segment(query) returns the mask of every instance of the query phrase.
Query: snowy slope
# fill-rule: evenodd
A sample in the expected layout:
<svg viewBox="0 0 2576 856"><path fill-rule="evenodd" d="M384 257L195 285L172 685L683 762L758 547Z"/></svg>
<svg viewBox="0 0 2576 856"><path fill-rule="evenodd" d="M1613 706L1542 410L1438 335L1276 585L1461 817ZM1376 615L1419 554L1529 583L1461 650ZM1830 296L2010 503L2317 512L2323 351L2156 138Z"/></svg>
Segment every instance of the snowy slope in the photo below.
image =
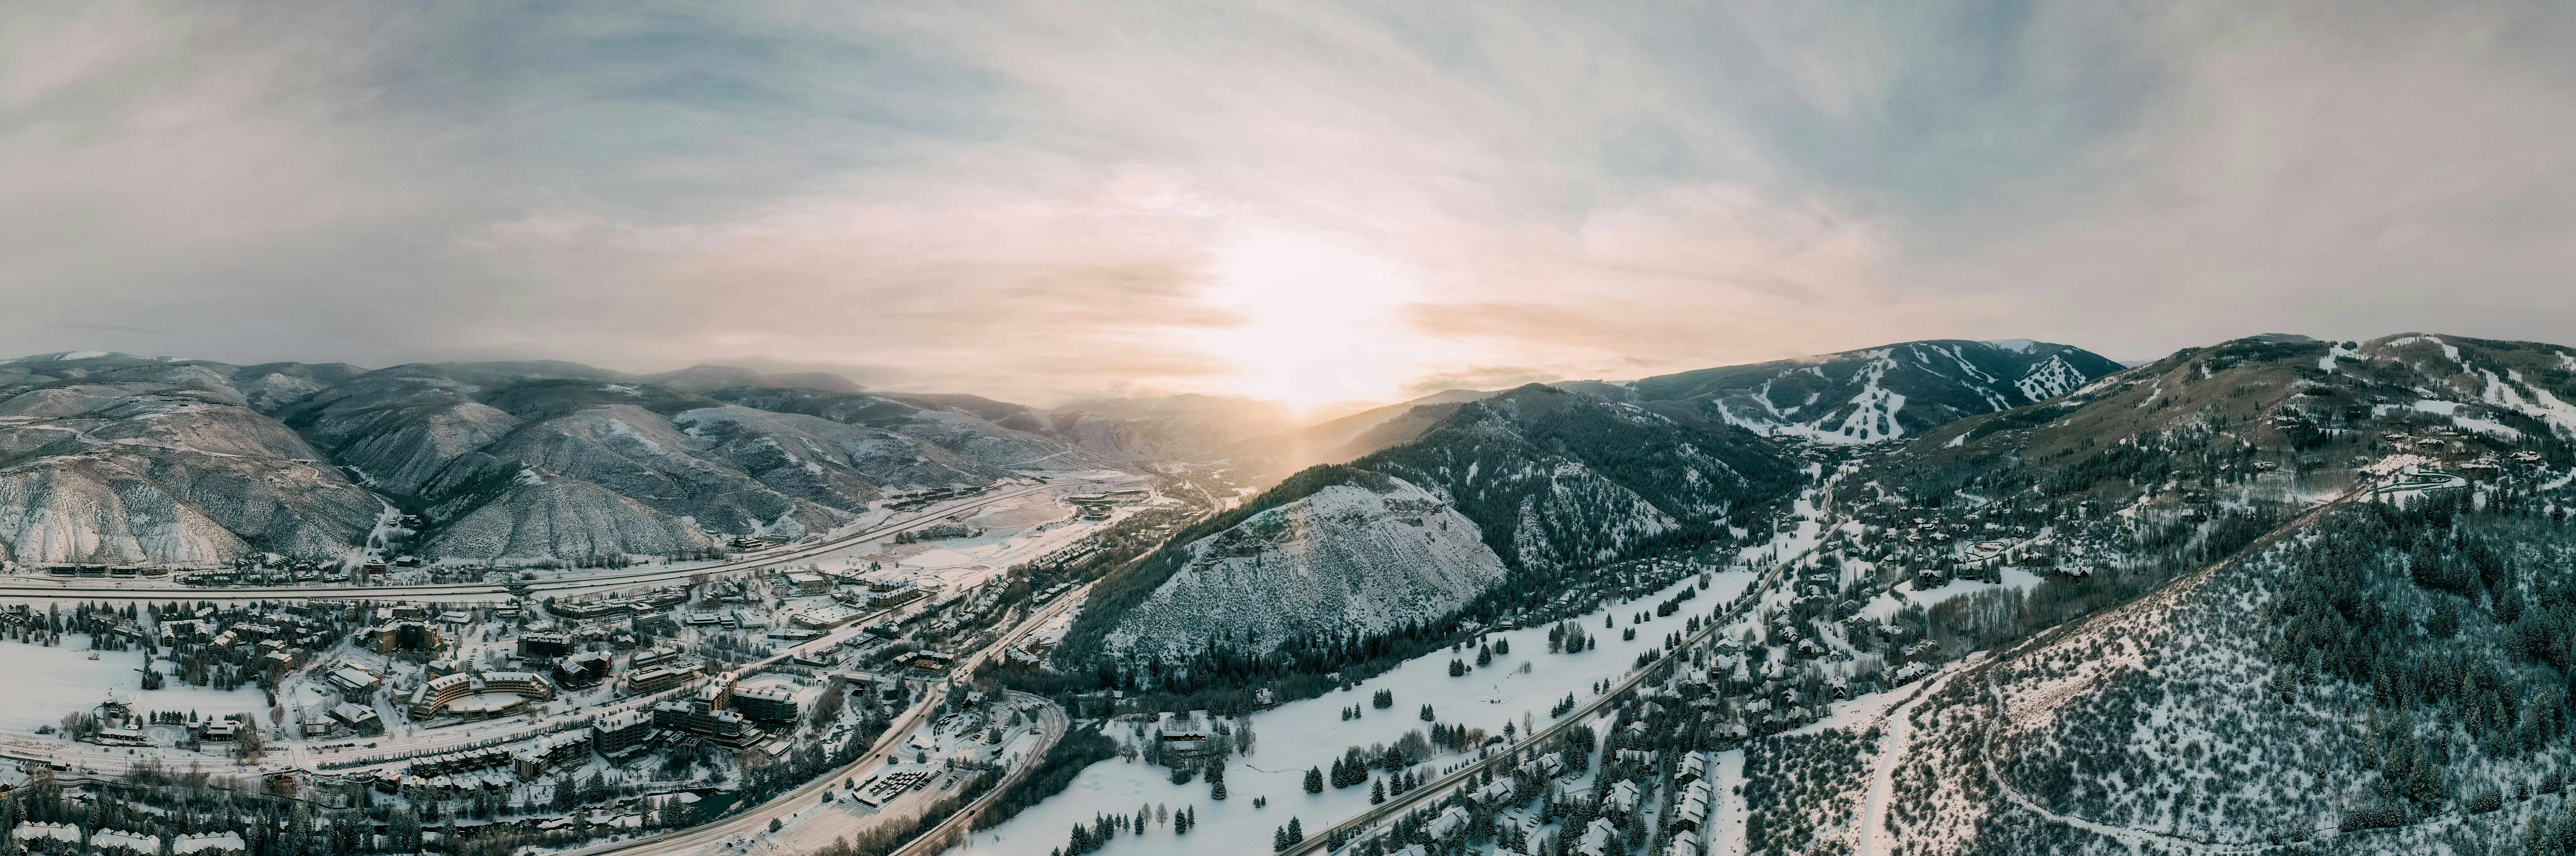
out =
<svg viewBox="0 0 2576 856"><path fill-rule="evenodd" d="M335 560L367 535L386 502L429 518L420 554L435 558L528 560L619 552L653 554L709 545L733 534L794 533L840 525L890 490L985 485L1014 471L1123 466L1180 452L1147 424L1087 414L1057 414L971 396L868 396L837 375L764 375L733 367L701 366L646 378L564 361L413 364L372 371L340 364L273 363L253 366L69 351L0 362L0 554L18 561L215 564L251 552Z"/></svg>
<svg viewBox="0 0 2576 856"><path fill-rule="evenodd" d="M1574 568L1631 555L1655 538L1693 528L1706 533L1717 521L1787 495L1799 479L1780 446L1736 428L1694 429L1645 409L1544 386L1532 385L1464 406L1418 440L1355 461L1353 465L1407 479L1454 503L1483 529L1487 543L1517 566L1543 570Z"/></svg>
<svg viewBox="0 0 2576 856"><path fill-rule="evenodd" d="M1929 340L1766 363L1708 369L1642 379L1626 387L1639 400L1682 402L1710 421L1741 426L1760 434L1835 444L1873 443L1910 436L1968 415L2009 409L2049 399L2121 369L2118 364L2080 348L2018 339L1993 341Z"/></svg>
<svg viewBox="0 0 2576 856"><path fill-rule="evenodd" d="M1126 615L1107 638L1112 648L1134 652L1185 649L1217 634L1251 633L1267 643L1320 628L1379 631L1405 621L1427 621L1455 609L1503 578L1503 561L1479 540L1477 527L1448 504L1410 483L1389 479L1383 491L1356 484L1337 485L1255 515L1234 526L1186 545L1189 562Z"/></svg>
<svg viewBox="0 0 2576 856"><path fill-rule="evenodd" d="M348 480L292 430L259 413L228 382L232 367L213 364L172 363L111 353L72 358L19 360L0 368L0 556L19 562L176 563L211 565L252 551L333 555L369 530L382 505Z"/></svg>
<svg viewBox="0 0 2576 856"><path fill-rule="evenodd" d="M1693 428L1640 407L1535 384L1461 406L1420 438L1340 466L1320 466L1300 472L1243 507L1250 520L1218 518L1224 533L1193 532L1105 579L1057 655L1068 663L1118 648L1121 640L1176 640L1259 631L1272 643L1285 634L1378 627L1395 620L1438 616L1514 572L1542 580L1565 580L1593 567L1642 554L1663 543L1710 537L1726 519L1745 517L1793 492L1804 478L1779 444L1733 427ZM1291 567L1328 569L1325 580L1384 576L1395 589L1373 594L1365 585L1284 592L1261 588L1238 566L1206 578L1207 591L1190 590L1190 576L1209 564L1210 549L1240 549L1252 570ZM1363 515L1320 517L1299 509L1309 509L1319 487L1345 497L1348 491L1419 493L1426 503L1419 516L1393 507ZM1345 593L1399 598L1401 613L1352 613L1339 599ZM1458 577L1459 556L1472 556L1477 573ZM1321 597L1312 611L1297 601Z"/></svg>

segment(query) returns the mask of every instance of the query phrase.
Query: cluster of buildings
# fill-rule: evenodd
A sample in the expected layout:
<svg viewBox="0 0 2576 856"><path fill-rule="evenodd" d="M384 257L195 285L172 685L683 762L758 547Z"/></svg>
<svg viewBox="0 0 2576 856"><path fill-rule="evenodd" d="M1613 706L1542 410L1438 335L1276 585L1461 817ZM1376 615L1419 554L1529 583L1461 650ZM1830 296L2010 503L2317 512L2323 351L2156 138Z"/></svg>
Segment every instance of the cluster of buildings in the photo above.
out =
<svg viewBox="0 0 2576 856"><path fill-rule="evenodd" d="M310 660L311 652L328 646L339 631L327 611L308 606L294 605L271 611L230 610L202 607L189 617L158 622L159 645L176 659L194 657L278 676L303 666ZM125 634L140 637L140 632L125 627Z"/></svg>
<svg viewBox="0 0 2576 856"><path fill-rule="evenodd" d="M738 749L758 743L766 734L739 712L727 708L733 697L735 677L729 673L708 681L688 698L669 700L654 704L651 709L654 723L657 727Z"/></svg>
<svg viewBox="0 0 2576 856"><path fill-rule="evenodd" d="M613 592L601 597L558 601L547 604L547 611L563 618L579 620L604 620L663 612L686 601L688 597L685 591L674 587L661 587L630 597Z"/></svg>
<svg viewBox="0 0 2576 856"><path fill-rule="evenodd" d="M1080 518L1087 521L1107 520L1117 506L1141 502L1149 498L1150 494L1144 489L1133 489L1067 497L1066 502L1075 507Z"/></svg>
<svg viewBox="0 0 2576 856"><path fill-rule="evenodd" d="M176 836L170 840L168 851L163 850L163 839L158 836L112 829L100 829L85 837L79 824L25 821L9 831L22 850L46 853L98 853L110 856L162 856L165 852L174 856L239 856L247 851L247 844L239 833L230 832Z"/></svg>

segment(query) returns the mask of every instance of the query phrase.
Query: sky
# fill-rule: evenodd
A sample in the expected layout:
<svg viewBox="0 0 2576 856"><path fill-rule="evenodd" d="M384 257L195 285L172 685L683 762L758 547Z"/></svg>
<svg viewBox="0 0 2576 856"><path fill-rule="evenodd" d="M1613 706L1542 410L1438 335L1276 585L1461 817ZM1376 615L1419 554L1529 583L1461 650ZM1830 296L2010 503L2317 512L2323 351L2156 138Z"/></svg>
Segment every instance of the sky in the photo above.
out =
<svg viewBox="0 0 2576 856"><path fill-rule="evenodd" d="M1930 338L2040 338L2132 360L2262 331L2362 339L2406 330L2575 343L2576 6L2520 3L1542 3L1318 2L528 4L89 2L0 3L0 340L16 353L95 349L251 363L562 359L642 373L708 363L843 374L873 388L974 393L1043 405L1089 395L1238 394L1303 403L1394 400L1445 388L1644 375Z"/></svg>

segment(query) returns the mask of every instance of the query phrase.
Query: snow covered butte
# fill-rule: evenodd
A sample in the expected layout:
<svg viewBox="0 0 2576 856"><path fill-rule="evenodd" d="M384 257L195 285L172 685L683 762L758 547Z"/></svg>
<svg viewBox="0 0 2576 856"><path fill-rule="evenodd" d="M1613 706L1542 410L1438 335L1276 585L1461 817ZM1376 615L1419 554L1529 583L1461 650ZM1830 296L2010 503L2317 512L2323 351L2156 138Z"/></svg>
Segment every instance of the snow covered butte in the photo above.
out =
<svg viewBox="0 0 2576 856"><path fill-rule="evenodd" d="M1408 482L1390 477L1374 485L1339 484L1249 517L1238 524L1188 545L1189 562L1132 610L1107 637L1110 647L1133 651L1190 649L1216 633L1248 629L1269 645L1308 629L1377 630L1402 622L1430 620L1455 609L1504 578L1503 560L1480 540L1477 526L1448 504Z"/></svg>

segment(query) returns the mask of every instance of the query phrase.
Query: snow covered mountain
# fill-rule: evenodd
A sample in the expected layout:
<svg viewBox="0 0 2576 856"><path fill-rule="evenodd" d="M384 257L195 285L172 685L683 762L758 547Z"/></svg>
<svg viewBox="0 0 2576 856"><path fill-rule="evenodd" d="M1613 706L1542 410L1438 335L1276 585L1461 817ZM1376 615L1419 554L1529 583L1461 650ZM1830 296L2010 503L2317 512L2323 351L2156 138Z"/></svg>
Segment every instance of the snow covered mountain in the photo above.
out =
<svg viewBox="0 0 2576 856"><path fill-rule="evenodd" d="M2030 461L2046 469L2091 459L2150 434L2227 432L2258 448L2269 446L2296 452L2317 449L2353 425L2406 424L2464 431L2507 443L2547 437L2576 437L2576 348L2427 334L2399 334L2363 342L2327 342L2294 335L2271 334L2182 350L2154 362L2107 376L2043 405L1972 417L1924 433L1903 446L1905 466L1963 467L1979 459Z"/></svg>
<svg viewBox="0 0 2576 856"><path fill-rule="evenodd" d="M1646 409L1534 384L1465 405L1418 439L1359 459L1353 466L1394 475L1454 500L1483 529L1487 542L1517 568L1563 570L1634 554L1662 537L1712 533L1731 518L1746 525L1758 508L1777 502L1803 480L1784 448L1742 429L1720 426L1708 431L1683 425Z"/></svg>
<svg viewBox="0 0 2576 856"><path fill-rule="evenodd" d="M340 374L344 368L281 364L246 368L148 359L107 353L70 353L0 362L0 559L30 563L213 562L252 552L335 556L366 534L384 507L372 494L352 483L301 437L252 406Z"/></svg>
<svg viewBox="0 0 2576 856"><path fill-rule="evenodd" d="M1426 615L1421 611L1282 608L1269 596L1294 592L1413 591L1435 616L1511 576L1543 582L1663 545L1713 537L1731 522L1745 524L1803 482L1798 463L1780 444L1739 428L1686 426L1639 407L1535 384L1456 406L1454 412L1417 438L1350 463L1305 469L1241 508L1181 533L1160 551L1102 580L1063 649L1078 657L1131 645L1164 646L1176 639L1258 632L1270 644L1292 634L1381 629ZM1383 512L1353 513L1363 498L1352 483L1387 497ZM1248 562L1215 563L1239 544ZM1322 505L1307 501L1329 487L1335 491ZM1180 620L1183 602L1199 617ZM1190 576L1195 569L1214 569L1215 576ZM1183 595L1250 599L1185 599Z"/></svg>
<svg viewBox="0 0 2576 856"><path fill-rule="evenodd" d="M1155 453L1151 429L1095 416L1064 416L969 396L870 397L836 375L763 375L732 367L705 366L645 377L563 362L415 364L370 371L344 365L284 363L251 366L87 352L0 361L0 554L14 561L213 564L254 552L333 560L357 545L389 504L429 519L418 553L437 559L516 561L626 553L655 555L712 545L728 535L807 532L839 526L888 490L986 484L1015 472L1122 466Z"/></svg>
<svg viewBox="0 0 2576 856"><path fill-rule="evenodd" d="M1706 369L1647 378L1625 385L1638 402L1654 402L1659 410L1685 409L1697 418L1746 428L1759 434L1831 444L1873 443L1907 437L1966 416L2016 408L2061 395L2121 369L2119 363L2073 346L2016 339L1991 341L1928 340L1772 362Z"/></svg>
<svg viewBox="0 0 2576 856"><path fill-rule="evenodd" d="M2565 524L2576 453L2576 348L2424 333L2334 343L2275 333L2177 352L2040 406L1973 418L1913 440L1856 477L1917 500L1896 515L1939 516L1941 505L2018 506L2047 527L2040 555L2086 547L2083 576L2050 576L2025 598L1976 594L1910 617L1940 641L1902 650L1922 668L1949 663L1901 718L1914 743L1890 761L1886 836L1943 852L2016 851L2044 841L2057 852L2264 848L2285 841L2328 853L2559 852L2576 829L2564 772L2571 763L2565 677L2576 667L2575 541ZM1833 819L1785 805L1761 823L1820 841L1841 835ZM1870 786L1858 777L1838 786L1855 794ZM2398 480L2412 466L2435 471Z"/></svg>
<svg viewBox="0 0 2576 856"><path fill-rule="evenodd" d="M736 388L710 393L718 399L758 409L811 415L839 422L892 432L945 448L986 465L1015 470L1071 470L1116 467L1192 454L1200 447L1168 423L1152 419L1126 419L1083 412L1053 413L1032 407L959 394L839 393L793 388Z"/></svg>
<svg viewBox="0 0 2576 856"><path fill-rule="evenodd" d="M1500 582L1506 573L1502 559L1479 539L1477 526L1443 499L1399 479L1356 471L1300 497L1245 517L1234 525L1175 548L1181 566L1141 601L1109 633L1108 646L1126 652L1180 652L1218 634L1274 641L1322 627L1383 627L1438 618Z"/></svg>
<svg viewBox="0 0 2576 856"><path fill-rule="evenodd" d="M1185 438L1197 448L1212 449L1252 437L1275 433L1298 423L1295 410L1282 402L1245 398L1187 394L1148 398L1097 398L1080 400L1052 408L1055 414L1091 414L1127 423L1154 423L1168 436Z"/></svg>
<svg viewBox="0 0 2576 856"><path fill-rule="evenodd" d="M1550 387L1653 411L1680 424L1711 430L1731 425L1765 436L1835 445L1879 443L1917 435L1966 416L2011 409L2055 397L2122 368L2119 364L2080 348L2016 339L1995 341L1931 340L1764 363L1717 367L1623 382L1583 380L1551 382ZM1501 393L1455 389L1295 430L1249 439L1222 450L1226 453L1267 458L1281 474L1318 463L1342 463L1419 438L1468 403Z"/></svg>
<svg viewBox="0 0 2576 856"><path fill-rule="evenodd" d="M1496 396L1501 392L1451 389L1399 403L1376 408L1292 430L1245 439L1221 450L1224 454L1263 458L1271 462L1273 472L1281 476L1316 464L1343 463L1416 438L1458 410L1459 405Z"/></svg>

